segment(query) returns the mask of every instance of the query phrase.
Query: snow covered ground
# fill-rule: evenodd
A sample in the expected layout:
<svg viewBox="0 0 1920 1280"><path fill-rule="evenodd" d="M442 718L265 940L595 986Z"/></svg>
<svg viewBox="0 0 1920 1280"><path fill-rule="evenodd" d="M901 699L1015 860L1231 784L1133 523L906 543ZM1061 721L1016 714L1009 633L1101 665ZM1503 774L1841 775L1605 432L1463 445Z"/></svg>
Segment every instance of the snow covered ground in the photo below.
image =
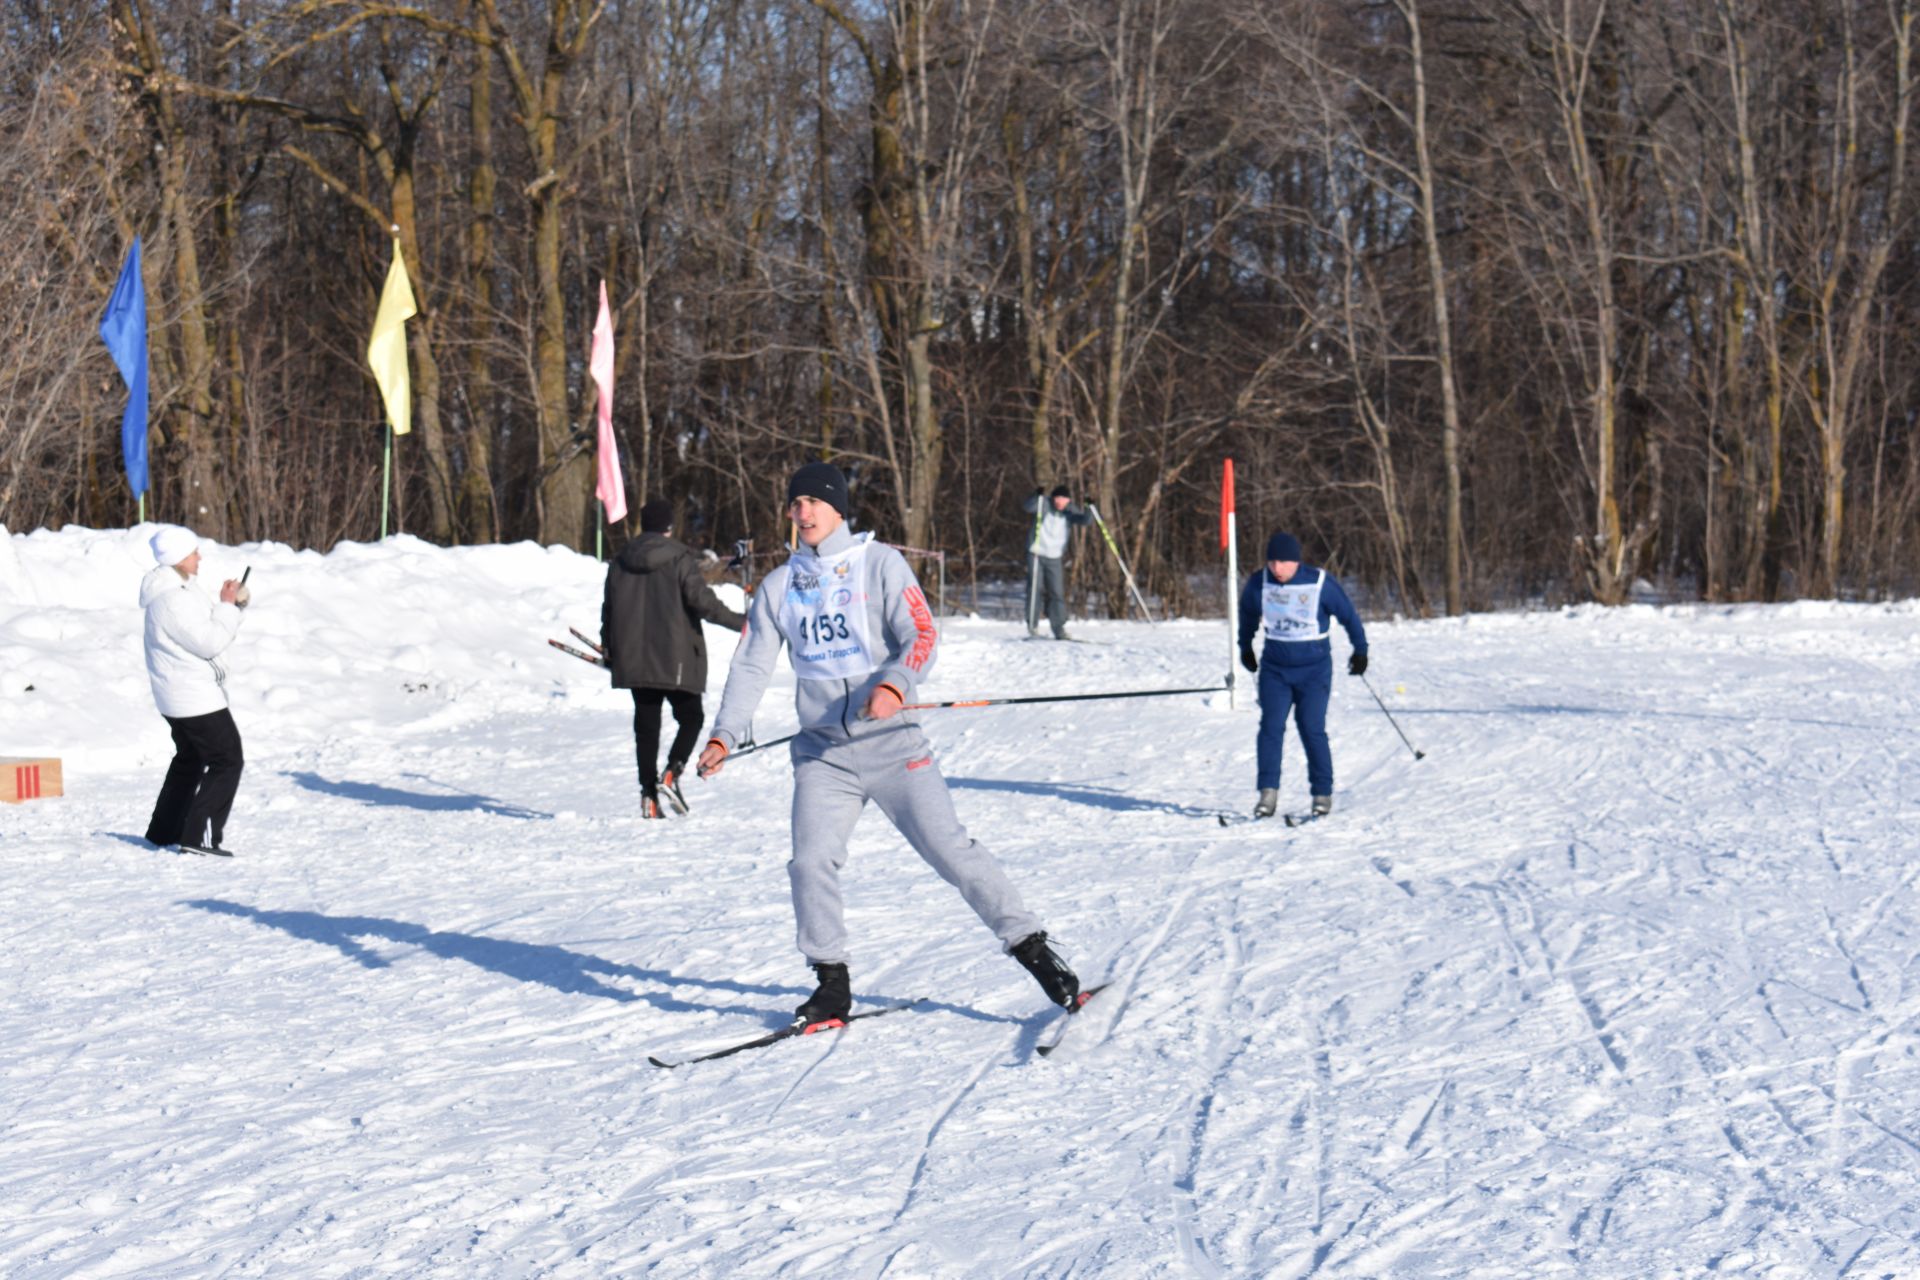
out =
<svg viewBox="0 0 1920 1280"><path fill-rule="evenodd" d="M776 751L689 786L690 819L638 821L627 699L543 640L598 627L598 566L527 545L445 551L405 538L320 555L261 545L209 553L213 582L251 563L254 594L229 682L250 758L224 862L151 851L139 838L171 748L144 684L135 589L147 562L141 531L0 535L0 754L61 754L69 796L0 810L0 1274L10 1277L445 1277L1920 1276L1920 605L1632 608L1372 625L1374 682L1427 759L1416 763L1358 681L1338 676L1332 715L1339 813L1314 827L1217 826L1214 810L1251 804L1254 715L1213 696L933 713L925 719L970 830L1002 858L1084 975L1116 984L1051 1060L1034 1053L1051 1020L1035 987L875 812L862 821L847 877L859 999L929 998L917 1010L721 1061L663 1072L645 1059L720 1046L779 1025L811 985L793 946L784 869L790 770ZM952 618L931 693L949 697L1210 683L1230 656L1220 622L1080 624L1087 646L1027 642L1019 625ZM790 727L790 677L762 706L763 737ZM1289 747L1286 807L1306 801L1298 744ZM716 697L731 639L714 633Z"/></svg>

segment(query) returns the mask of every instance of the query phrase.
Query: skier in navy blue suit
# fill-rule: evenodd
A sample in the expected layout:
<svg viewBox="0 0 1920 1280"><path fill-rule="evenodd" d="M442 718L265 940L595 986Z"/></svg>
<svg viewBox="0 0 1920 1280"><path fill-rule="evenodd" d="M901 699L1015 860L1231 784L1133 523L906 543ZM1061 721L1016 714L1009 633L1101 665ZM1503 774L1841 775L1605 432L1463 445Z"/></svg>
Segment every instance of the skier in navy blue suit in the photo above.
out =
<svg viewBox="0 0 1920 1280"><path fill-rule="evenodd" d="M1332 681L1330 620L1338 619L1351 643L1348 674L1359 676L1367 670L1367 639L1357 611L1337 580L1323 568L1303 563L1301 543L1290 533L1275 532L1267 542L1265 567L1250 576L1241 594L1238 633L1242 666L1257 674L1261 720L1257 742L1257 817L1270 817L1276 812L1287 715L1291 709L1306 753L1313 814L1324 815L1332 809L1333 762L1325 723ZM1253 637L1264 626L1266 644L1257 659Z"/></svg>

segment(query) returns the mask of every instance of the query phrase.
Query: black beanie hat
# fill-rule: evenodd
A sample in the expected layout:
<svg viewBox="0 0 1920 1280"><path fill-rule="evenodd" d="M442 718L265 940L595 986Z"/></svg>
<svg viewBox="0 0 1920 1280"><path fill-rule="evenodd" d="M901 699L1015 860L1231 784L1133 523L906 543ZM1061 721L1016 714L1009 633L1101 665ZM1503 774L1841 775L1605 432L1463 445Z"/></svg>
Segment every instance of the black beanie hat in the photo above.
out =
<svg viewBox="0 0 1920 1280"><path fill-rule="evenodd" d="M1301 544L1295 536L1289 533L1277 531L1270 536L1267 545L1265 558L1269 561L1298 562L1303 559Z"/></svg>
<svg viewBox="0 0 1920 1280"><path fill-rule="evenodd" d="M844 518L850 514L850 500L846 478L836 466L825 462L813 462L800 467L791 478L788 488L788 501L804 496L827 502Z"/></svg>
<svg viewBox="0 0 1920 1280"><path fill-rule="evenodd" d="M1050 496L1053 498L1072 497L1069 488L1064 484L1060 484L1053 489Z"/></svg>
<svg viewBox="0 0 1920 1280"><path fill-rule="evenodd" d="M639 517L642 532L666 532L672 527L672 505L661 499L655 498L646 501L640 509Z"/></svg>

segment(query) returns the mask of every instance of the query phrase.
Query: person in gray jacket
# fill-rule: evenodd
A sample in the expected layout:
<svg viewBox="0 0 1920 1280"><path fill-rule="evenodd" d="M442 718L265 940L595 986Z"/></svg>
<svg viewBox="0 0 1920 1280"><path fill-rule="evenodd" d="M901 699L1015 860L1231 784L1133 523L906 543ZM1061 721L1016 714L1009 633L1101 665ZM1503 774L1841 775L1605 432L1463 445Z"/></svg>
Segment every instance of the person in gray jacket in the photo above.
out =
<svg viewBox="0 0 1920 1280"><path fill-rule="evenodd" d="M631 690L634 703L634 729L643 818L661 818L661 795L680 814L688 811L679 783L705 721L703 699L708 673L702 620L739 632L746 617L722 603L701 573L695 552L671 537L672 508L656 498L640 508L641 537L627 543L608 566L603 602L601 635L613 687ZM671 706L677 726L664 773L659 770L659 744L663 701Z"/></svg>
<svg viewBox="0 0 1920 1280"><path fill-rule="evenodd" d="M801 729L790 750L795 772L789 873L800 951L818 977L818 988L796 1011L797 1021L832 1026L848 1016L851 1006L848 942L839 883L851 832L867 800L873 800L923 859L959 893L1056 1004L1075 1012L1082 1001L1077 977L1051 948L1046 933L992 855L970 838L955 814L949 791L922 730L902 706L912 700L935 658L938 635L924 593L900 552L845 527L849 501L845 477L829 463L802 466L790 480L788 511L801 543L787 562L771 571L754 594L741 643L734 655L712 735L698 762L702 778L719 774L729 753L743 741L784 644L796 673L796 708Z"/></svg>
<svg viewBox="0 0 1920 1280"><path fill-rule="evenodd" d="M1027 622L1029 636L1036 633L1041 612L1045 612L1055 640L1069 639L1066 629L1066 594L1063 559L1068 544L1071 528L1092 525L1093 514L1073 503L1066 485L1059 485L1048 495L1038 488L1024 501L1023 509L1035 516L1029 547L1029 602Z"/></svg>

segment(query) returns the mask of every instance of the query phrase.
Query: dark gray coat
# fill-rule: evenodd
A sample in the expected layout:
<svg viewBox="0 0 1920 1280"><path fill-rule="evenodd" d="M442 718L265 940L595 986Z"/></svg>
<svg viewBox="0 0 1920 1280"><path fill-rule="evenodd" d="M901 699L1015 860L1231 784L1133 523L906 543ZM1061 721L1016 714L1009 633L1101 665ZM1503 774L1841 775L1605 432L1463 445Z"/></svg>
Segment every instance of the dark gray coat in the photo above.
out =
<svg viewBox="0 0 1920 1280"><path fill-rule="evenodd" d="M647 533L627 544L608 566L603 603L601 634L614 687L704 692L707 681L707 658L701 620L739 632L746 617L724 605L703 578L693 550L661 533Z"/></svg>

